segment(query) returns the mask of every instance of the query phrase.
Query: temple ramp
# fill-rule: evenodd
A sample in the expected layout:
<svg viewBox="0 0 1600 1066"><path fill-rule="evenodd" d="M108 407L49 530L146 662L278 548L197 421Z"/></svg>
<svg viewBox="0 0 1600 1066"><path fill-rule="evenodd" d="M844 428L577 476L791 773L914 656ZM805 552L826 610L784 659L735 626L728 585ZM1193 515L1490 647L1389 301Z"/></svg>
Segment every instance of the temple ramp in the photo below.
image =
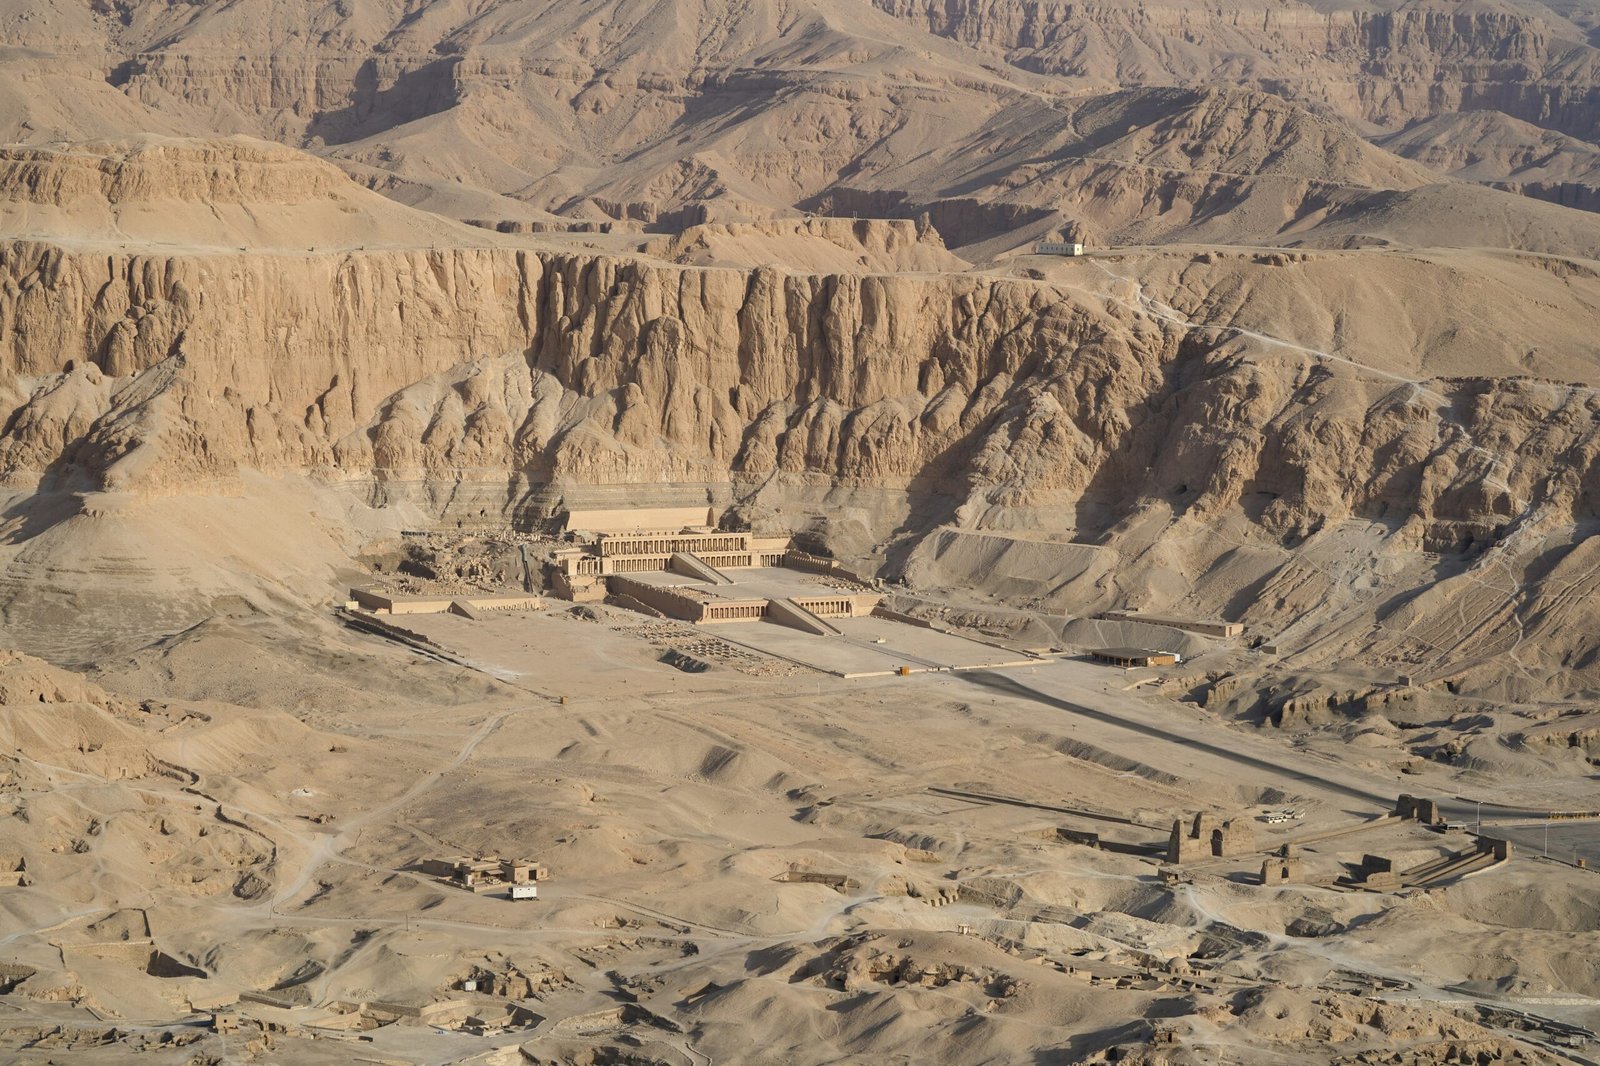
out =
<svg viewBox="0 0 1600 1066"><path fill-rule="evenodd" d="M841 636L843 631L791 599L770 599L766 617L770 621L819 636Z"/></svg>
<svg viewBox="0 0 1600 1066"><path fill-rule="evenodd" d="M675 552L669 557L668 571L699 579L713 585L729 585L734 583L732 578L703 560L695 554L687 552Z"/></svg>

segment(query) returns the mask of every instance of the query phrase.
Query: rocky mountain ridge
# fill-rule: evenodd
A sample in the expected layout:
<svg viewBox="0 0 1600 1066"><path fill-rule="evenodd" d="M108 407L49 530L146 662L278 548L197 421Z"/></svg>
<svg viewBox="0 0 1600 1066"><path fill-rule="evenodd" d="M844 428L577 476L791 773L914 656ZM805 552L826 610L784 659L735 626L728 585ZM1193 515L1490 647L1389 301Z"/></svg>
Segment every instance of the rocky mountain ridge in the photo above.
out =
<svg viewBox="0 0 1600 1066"><path fill-rule="evenodd" d="M1291 219L1332 188L1401 189L1442 177L1374 148L1415 124L1476 111L1505 117L1485 156L1502 164L1448 169L1462 178L1573 206L1589 206L1585 179L1516 173L1552 134L1595 144L1600 63L1587 35L1600 18L1580 8L1419 4L1329 9L1298 3L1219 12L1137 3L1083 5L1013 0L840 2L664 5L648 0L615 0L599 5L519 0L482 11L447 3L404 15L374 2L349 3L269 20L248 11L150 3L107 4L98 12L36 19L22 6L0 12L0 28L17 49L0 73L0 98L17 97L3 136L23 142L94 140L131 127L205 137L243 133L316 151L383 193L458 218L559 216L640 221L664 232L703 222L747 221L811 210L928 213L953 245L1035 238L1032 223L1080 222L1104 240L1261 240L1274 234L1266 209L1230 219L1241 199L1281 200ZM1201 231L1147 223L1152 206L1177 198L1217 223ZM1118 123L1146 131L1121 143L1074 136L1098 111L1128 111ZM1416 157L1445 165L1472 131L1448 131ZM1192 93L1223 86L1238 97L1193 103ZM1261 186L1294 177L1317 187L1295 193ZM1187 130L1200 138L1194 145L1160 139ZM1216 187L1218 172L1253 179ZM1111 194L1117 185L1132 185L1136 199Z"/></svg>
<svg viewBox="0 0 1600 1066"><path fill-rule="evenodd" d="M810 275L677 267L617 257L484 249L310 257L174 258L80 255L41 245L10 245L1 261L0 325L9 395L3 463L12 480L54 476L62 487L154 490L239 468L320 473L359 481L478 480L495 484L508 513L522 502L508 484L668 482L756 485L778 474L897 489L927 483L960 504L1068 511L1094 500L1119 518L1158 498L1200 515L1236 506L1247 495L1272 499L1256 518L1276 535L1301 536L1344 517L1393 515L1416 528L1418 546L1490 540L1516 520L1577 521L1596 518L1596 391L1537 379L1489 378L1419 381L1161 320L1134 306L1030 281L971 276Z"/></svg>

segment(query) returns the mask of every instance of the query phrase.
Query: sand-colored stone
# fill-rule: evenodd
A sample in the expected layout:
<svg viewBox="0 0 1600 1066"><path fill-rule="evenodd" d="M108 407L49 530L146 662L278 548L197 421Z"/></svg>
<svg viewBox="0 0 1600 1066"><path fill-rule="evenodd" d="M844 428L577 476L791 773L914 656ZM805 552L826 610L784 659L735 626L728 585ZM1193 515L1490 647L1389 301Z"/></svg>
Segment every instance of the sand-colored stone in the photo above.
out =
<svg viewBox="0 0 1600 1066"><path fill-rule="evenodd" d="M668 1062L1540 1063L1591 1054L1597 1029L1595 834L1600 612L1600 235L1593 5L1193 5L995 0L213 4L0 2L0 994L6 1062ZM712 604L731 567L788 562L801 583ZM1124 673L1086 657L1110 647L1170 649L1182 662ZM566 539L565 514L599 534L667 534L647 544ZM370 587L373 606L440 608L395 622L344 605ZM1034 255L1047 241L1083 242L1084 256ZM702 524L738 544L673 541ZM602 559L638 564L608 590Z"/></svg>

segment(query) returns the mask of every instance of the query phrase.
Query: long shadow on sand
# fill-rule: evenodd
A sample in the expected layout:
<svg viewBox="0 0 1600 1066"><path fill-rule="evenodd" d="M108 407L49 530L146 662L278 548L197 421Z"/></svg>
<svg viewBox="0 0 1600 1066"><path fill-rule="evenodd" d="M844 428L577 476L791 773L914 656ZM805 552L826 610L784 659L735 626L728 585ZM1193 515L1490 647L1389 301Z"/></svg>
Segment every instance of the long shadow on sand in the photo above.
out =
<svg viewBox="0 0 1600 1066"><path fill-rule="evenodd" d="M1042 692L1005 675L987 671L957 672L958 678L1082 717L1128 729L1223 758L1240 765L1281 778L1287 778L1388 810L1393 807L1395 796L1377 794L1306 771L1252 756L1184 734L1129 720ZM1546 811L1483 802L1481 809L1482 815L1497 819L1520 818L1544 818ZM1480 807L1473 801L1441 797L1437 800L1440 810L1455 818L1471 818Z"/></svg>
<svg viewBox="0 0 1600 1066"><path fill-rule="evenodd" d="M1395 798L1367 791L1314 774L1261 759L1180 733L1132 721L1042 692L1005 675L987 671L957 672L956 677L1017 697L1100 722L1140 732L1152 737L1208 753L1279 778L1287 778L1386 809L1393 805Z"/></svg>

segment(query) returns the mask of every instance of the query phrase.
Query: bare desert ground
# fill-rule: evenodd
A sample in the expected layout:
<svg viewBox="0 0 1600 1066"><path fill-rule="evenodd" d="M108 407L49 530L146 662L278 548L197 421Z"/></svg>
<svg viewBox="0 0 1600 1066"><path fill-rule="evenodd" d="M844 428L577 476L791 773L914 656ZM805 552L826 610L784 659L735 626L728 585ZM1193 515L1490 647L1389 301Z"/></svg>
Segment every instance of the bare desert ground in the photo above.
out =
<svg viewBox="0 0 1600 1066"><path fill-rule="evenodd" d="M1587 3L1289 0L1216 6L1004 0L514 0L298 5L0 1L0 1060L10 1063L291 1064L1130 1063L1154 1066L1600 1062L1600 7Z"/></svg>

